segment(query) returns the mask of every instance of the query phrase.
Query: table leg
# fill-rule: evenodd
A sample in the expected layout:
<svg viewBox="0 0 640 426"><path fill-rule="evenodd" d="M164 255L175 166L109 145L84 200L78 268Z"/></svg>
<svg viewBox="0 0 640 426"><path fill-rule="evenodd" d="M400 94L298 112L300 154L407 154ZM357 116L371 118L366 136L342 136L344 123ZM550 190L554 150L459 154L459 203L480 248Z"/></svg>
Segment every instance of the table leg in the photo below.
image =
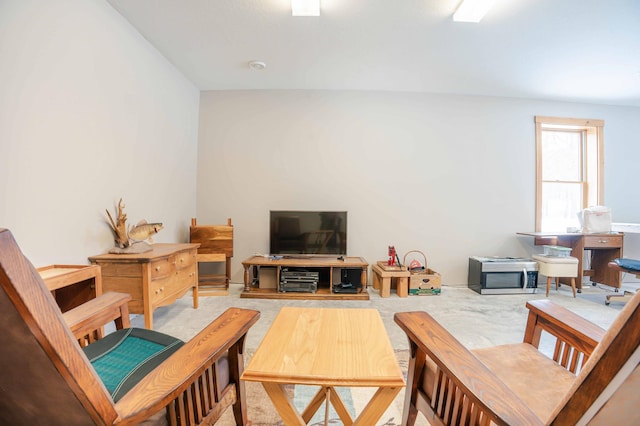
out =
<svg viewBox="0 0 640 426"><path fill-rule="evenodd" d="M408 281L409 281L407 277L401 277L397 278L397 295L400 297L408 297L408 288L409 284Z"/></svg>
<svg viewBox="0 0 640 426"><path fill-rule="evenodd" d="M374 270L373 279L373 287L376 291L377 290L380 288L380 277Z"/></svg>
<svg viewBox="0 0 640 426"><path fill-rule="evenodd" d="M338 393L334 387L321 387L319 390L306 407L302 415L303 420L307 423L311 420L326 398L329 394L329 401L342 421L345 426L352 425L354 420L341 399Z"/></svg>
<svg viewBox="0 0 640 426"><path fill-rule="evenodd" d="M196 282L195 287L194 285L192 289L193 303L194 309L198 309L199 305L199 295L198 290L199 292L199 285L198 278L196 275Z"/></svg>
<svg viewBox="0 0 640 426"><path fill-rule="evenodd" d="M383 277L382 280L380 292L380 296L383 298L390 297L390 293L391 279L390 277Z"/></svg>
<svg viewBox="0 0 640 426"><path fill-rule="evenodd" d="M342 421L345 426L351 426L354 422L352 417L348 410L341 399L335 388L331 387L330 400L336 412Z"/></svg>
<svg viewBox="0 0 640 426"><path fill-rule="evenodd" d="M319 390L309 403L302 414L302 417L305 422L305 424L309 422L313 416L317 411L325 400L326 398L327 387L321 387Z"/></svg>
<svg viewBox="0 0 640 426"><path fill-rule="evenodd" d="M331 388L327 388L326 393L326 397L327 401L325 405L324 425L324 426L328 426L329 416L329 408L330 400Z"/></svg>
<svg viewBox="0 0 640 426"><path fill-rule="evenodd" d="M248 293L251 289L251 285L250 270L251 266L249 265L243 265L244 271L244 291Z"/></svg>
<svg viewBox="0 0 640 426"><path fill-rule="evenodd" d="M373 397L364 409L356 419L353 424L355 426L364 426L376 424L376 423L384 413L389 406L393 401L401 389L400 387L388 387L386 388L379 388Z"/></svg>
<svg viewBox="0 0 640 426"><path fill-rule="evenodd" d="M283 385L275 383L263 382L263 386L266 392L272 401L276 409L280 415L286 426L299 426L306 425L306 423L300 414L296 410L294 405L290 399L285 393Z"/></svg>

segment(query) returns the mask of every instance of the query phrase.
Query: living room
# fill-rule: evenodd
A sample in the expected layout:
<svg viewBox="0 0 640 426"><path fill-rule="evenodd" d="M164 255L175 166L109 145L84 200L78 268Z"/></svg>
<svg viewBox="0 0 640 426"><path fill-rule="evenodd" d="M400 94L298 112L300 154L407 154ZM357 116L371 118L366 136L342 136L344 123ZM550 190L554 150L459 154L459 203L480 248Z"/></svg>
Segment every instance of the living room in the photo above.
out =
<svg viewBox="0 0 640 426"><path fill-rule="evenodd" d="M164 229L154 236L154 242L188 242L190 219L213 224L233 220L235 234L232 283L242 282L242 259L269 250L269 210L331 210L348 212L348 254L374 261L386 259L388 245L394 245L401 255L414 248L426 253L429 266L441 273L445 287L466 287L469 256L527 256L541 249L515 233L535 230L536 172L535 115L604 120L604 204L611 208L615 223L639 223L640 198L635 180L637 159L640 155L640 65L635 44L622 40L639 40L638 29L627 24L639 15L637 6L622 2L614 7L568 1L558 19L575 26L569 5L598 26L604 44L583 53L602 68L615 65L633 75L620 93L611 78L609 89L595 90L591 81L576 89L576 76L566 73L562 82L540 88L536 72L530 74L530 93L498 89L502 75L494 75L481 89L470 86L474 76L484 74L486 55L471 63L452 57L449 71L463 76L459 87L437 87L438 81L422 83L430 90L403 88L401 84L374 89L367 85L369 63L354 79L363 85L331 90L302 85L305 73L278 70L277 59L261 58L259 51L244 50L233 66L242 68L241 83L221 78L217 88L204 88L193 82L116 9L117 1L7 1L0 3L0 146L0 226L10 229L34 266L88 263L87 257L106 252L114 245L104 209L112 212L120 197L124 200L129 221L163 222ZM520 14L531 16L537 7L553 12L553 2L522 1L520 13L511 8L504 18ZM640 258L640 237L625 234L624 256ZM266 78L276 72L298 78L288 87L274 86ZM608 49L628 45L626 57L601 59ZM485 27L464 27L466 41L482 36ZM519 61L547 44L529 40ZM245 63L256 58L267 61L266 70L251 70ZM454 10L453 2L437 6Z"/></svg>
<svg viewBox="0 0 640 426"><path fill-rule="evenodd" d="M113 243L104 209L112 211L121 197L132 225L142 219L165 224L154 240L158 242L187 242L190 218L197 217L200 223L225 223L230 216L235 226L234 281L241 281L241 259L268 250L268 216L270 210L345 210L349 216L348 253L373 261L385 258L388 245L395 245L401 254L416 248L425 252L432 267L442 273L446 286L466 285L467 259L474 255L525 256L536 250L529 239L516 237L516 232L535 230L535 146L534 115L604 119L605 125L605 204L611 208L614 222L638 222L638 188L630 184L639 148L635 141L640 129L637 100L638 78L627 89L629 97L618 102L563 102L549 97L538 99L397 91L343 90L200 90L140 35L108 2L55 2L41 3L10 2L3 4L2 20L4 53L1 105L3 152L1 163L3 209L0 213L3 226L10 228L35 265L86 262L87 257L107 251ZM625 255L640 254L633 237L626 237Z"/></svg>

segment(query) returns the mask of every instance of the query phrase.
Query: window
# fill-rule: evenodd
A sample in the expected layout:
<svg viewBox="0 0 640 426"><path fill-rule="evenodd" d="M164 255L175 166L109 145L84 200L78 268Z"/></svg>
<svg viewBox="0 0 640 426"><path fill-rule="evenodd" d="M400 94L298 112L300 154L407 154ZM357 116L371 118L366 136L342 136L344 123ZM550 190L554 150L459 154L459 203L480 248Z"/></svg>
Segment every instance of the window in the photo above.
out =
<svg viewBox="0 0 640 426"><path fill-rule="evenodd" d="M536 178L536 232L566 232L567 228L580 226L577 214L583 209L590 206L603 205L603 120L594 120L547 117L536 116L536 155L537 159Z"/></svg>

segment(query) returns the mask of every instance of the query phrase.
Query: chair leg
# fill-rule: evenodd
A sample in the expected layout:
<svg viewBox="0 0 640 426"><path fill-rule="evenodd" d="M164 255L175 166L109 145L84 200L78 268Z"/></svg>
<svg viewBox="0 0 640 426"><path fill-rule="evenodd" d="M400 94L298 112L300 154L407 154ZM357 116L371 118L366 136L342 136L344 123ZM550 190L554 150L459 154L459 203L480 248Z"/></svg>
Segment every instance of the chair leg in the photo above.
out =
<svg viewBox="0 0 640 426"><path fill-rule="evenodd" d="M546 297L550 296L549 295L550 288L551 284L552 277L547 277L546 288Z"/></svg>
<svg viewBox="0 0 640 426"><path fill-rule="evenodd" d="M605 305L609 305L611 301L618 302L626 303L627 302L632 298L635 293L627 291L625 291L621 294L607 295L606 298Z"/></svg>
<svg viewBox="0 0 640 426"><path fill-rule="evenodd" d="M576 288L575 279L573 276L571 279L571 285L573 293L573 297L576 298Z"/></svg>
<svg viewBox="0 0 640 426"><path fill-rule="evenodd" d="M247 415L247 404L245 384L240 378L242 375L244 368L244 355L243 357L246 334L228 350L230 380L235 382L237 395L235 404L233 406L234 417L237 425L246 426L251 425Z"/></svg>

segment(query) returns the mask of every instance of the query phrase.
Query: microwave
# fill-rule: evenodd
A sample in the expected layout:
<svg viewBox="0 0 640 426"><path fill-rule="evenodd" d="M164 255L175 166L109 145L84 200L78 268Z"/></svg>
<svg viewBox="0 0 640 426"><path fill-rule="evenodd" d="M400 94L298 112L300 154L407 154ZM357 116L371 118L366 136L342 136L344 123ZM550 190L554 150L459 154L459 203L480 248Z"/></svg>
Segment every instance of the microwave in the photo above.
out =
<svg viewBox="0 0 640 426"><path fill-rule="evenodd" d="M481 294L504 294L533 293L537 290L538 270L537 262L531 259L506 257L469 257L469 265L468 284L469 288Z"/></svg>

